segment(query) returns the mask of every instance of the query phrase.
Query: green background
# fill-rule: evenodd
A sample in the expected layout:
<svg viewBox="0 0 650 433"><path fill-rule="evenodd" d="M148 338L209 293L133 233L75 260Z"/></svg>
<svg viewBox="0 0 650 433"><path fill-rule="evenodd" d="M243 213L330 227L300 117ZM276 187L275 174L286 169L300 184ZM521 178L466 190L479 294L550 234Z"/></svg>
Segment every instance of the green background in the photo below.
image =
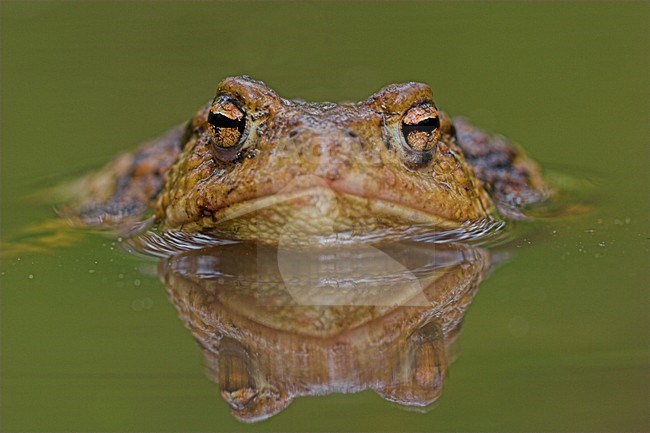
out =
<svg viewBox="0 0 650 433"><path fill-rule="evenodd" d="M283 96L317 100L358 100L394 81L422 81L431 85L437 104L449 113L466 115L482 126L513 138L547 166L595 184L596 207L591 213L539 223L534 237L523 238L511 249L512 260L499 268L482 285L466 317L456 362L451 366L442 397L427 414L409 412L385 402L371 392L299 399L280 415L259 424L245 425L233 420L215 385L204 376L200 352L178 318L155 274L155 262L130 256L105 237L87 236L70 248L53 248L46 254L22 254L3 260L1 272L1 389L0 426L3 431L143 431L301 430L430 431L646 431L650 429L648 231L649 199L648 2L305 2L1 2L1 211L3 240L15 239L21 229L52 217L51 207L35 204L29 196L47 186L102 164L116 154L186 119L212 95L220 78L243 73L265 81Z"/></svg>

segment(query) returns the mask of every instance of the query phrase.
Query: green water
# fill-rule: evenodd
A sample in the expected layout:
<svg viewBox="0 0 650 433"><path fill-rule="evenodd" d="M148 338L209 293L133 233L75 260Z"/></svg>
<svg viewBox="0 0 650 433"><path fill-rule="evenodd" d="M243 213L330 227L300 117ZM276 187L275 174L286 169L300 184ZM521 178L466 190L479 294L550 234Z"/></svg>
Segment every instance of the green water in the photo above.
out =
<svg viewBox="0 0 650 433"><path fill-rule="evenodd" d="M512 260L495 271L482 285L465 319L457 359L451 366L441 399L427 414L405 411L368 392L297 399L287 410L265 422L247 426L234 421L214 384L204 376L200 351L179 320L155 274L155 262L130 256L106 238L86 235L73 246L3 259L1 271L1 375L0 426L3 431L298 431L302 430L429 431L648 431L650 427L648 227L649 203L648 2L359 3L205 2L6 2L1 3L1 196L2 239L15 239L21 229L52 217L51 207L36 204L29 196L49 185L102 164L118 151L129 148L187 118L211 96L220 78L245 73L265 81L284 96L318 100L354 100L364 98L389 82L415 80L431 84L438 105L452 114L464 114L480 125L513 138L546 165L594 182L596 206L590 213L538 223L535 232L512 247Z"/></svg>

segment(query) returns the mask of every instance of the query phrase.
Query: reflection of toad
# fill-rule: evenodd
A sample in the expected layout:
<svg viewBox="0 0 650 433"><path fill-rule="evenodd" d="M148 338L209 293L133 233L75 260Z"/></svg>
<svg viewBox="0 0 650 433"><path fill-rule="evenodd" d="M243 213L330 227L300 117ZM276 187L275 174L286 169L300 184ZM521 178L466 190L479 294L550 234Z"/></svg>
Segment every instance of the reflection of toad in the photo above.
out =
<svg viewBox="0 0 650 433"><path fill-rule="evenodd" d="M447 366L447 352L457 336L463 316L490 262L486 250L457 245L425 245L410 243L392 243L387 245L322 248L314 251L293 252L257 244L233 244L192 251L163 259L159 268L162 279L181 317L203 350L209 371L220 387L221 393L238 419L251 422L267 418L284 409L295 397L339 392L346 393L372 389L386 399L403 405L426 406L439 397Z"/></svg>
<svg viewBox="0 0 650 433"><path fill-rule="evenodd" d="M291 233L286 239L301 244L315 240L365 239L370 236L402 240L412 234L457 230L482 233L501 224L502 217L522 218L521 208L545 200L549 193L536 164L503 138L485 133L461 118L452 119L436 107L429 86L413 82L388 86L359 103L317 103L283 99L263 83L246 77L230 77L220 82L215 99L198 112L186 125L177 127L164 136L114 160L98 172L81 180L72 191L74 199L60 210L78 224L103 226L130 223L153 216L152 220L162 232L207 233L220 238L232 238L276 244L289 226Z"/></svg>

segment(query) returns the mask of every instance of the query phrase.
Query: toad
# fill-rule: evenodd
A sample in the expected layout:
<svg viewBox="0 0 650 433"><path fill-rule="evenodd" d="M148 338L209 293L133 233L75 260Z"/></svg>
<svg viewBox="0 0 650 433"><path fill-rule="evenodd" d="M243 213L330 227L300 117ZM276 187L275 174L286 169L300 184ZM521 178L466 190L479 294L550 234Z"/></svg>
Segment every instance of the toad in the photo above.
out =
<svg viewBox="0 0 650 433"><path fill-rule="evenodd" d="M525 207L547 200L550 193L538 167L521 149L503 138L483 131L462 118L451 118L437 107L429 85L413 82L389 85L360 103L319 103L284 99L262 82L243 76L225 78L218 86L215 98L198 111L189 122L169 130L165 135L117 158L97 172L84 178L73 188L75 199L60 209L72 221L82 226L121 227L143 221L163 232L207 235L223 239L251 240L269 244L323 244L379 238L383 240L446 234L487 233L508 219L523 219Z"/></svg>

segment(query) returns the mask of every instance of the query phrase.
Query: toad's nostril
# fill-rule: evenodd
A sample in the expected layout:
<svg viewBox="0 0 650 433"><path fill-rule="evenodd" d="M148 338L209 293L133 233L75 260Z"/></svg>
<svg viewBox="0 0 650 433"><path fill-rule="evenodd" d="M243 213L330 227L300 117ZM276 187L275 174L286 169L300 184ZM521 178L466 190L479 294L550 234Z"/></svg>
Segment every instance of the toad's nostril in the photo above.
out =
<svg viewBox="0 0 650 433"><path fill-rule="evenodd" d="M347 133L349 137L353 138L357 138L358 136L354 131L350 130L348 130Z"/></svg>
<svg viewBox="0 0 650 433"><path fill-rule="evenodd" d="M298 131L295 129L294 129L290 131L288 135L290 139L291 138L292 138L296 136L297 134L298 136Z"/></svg>

